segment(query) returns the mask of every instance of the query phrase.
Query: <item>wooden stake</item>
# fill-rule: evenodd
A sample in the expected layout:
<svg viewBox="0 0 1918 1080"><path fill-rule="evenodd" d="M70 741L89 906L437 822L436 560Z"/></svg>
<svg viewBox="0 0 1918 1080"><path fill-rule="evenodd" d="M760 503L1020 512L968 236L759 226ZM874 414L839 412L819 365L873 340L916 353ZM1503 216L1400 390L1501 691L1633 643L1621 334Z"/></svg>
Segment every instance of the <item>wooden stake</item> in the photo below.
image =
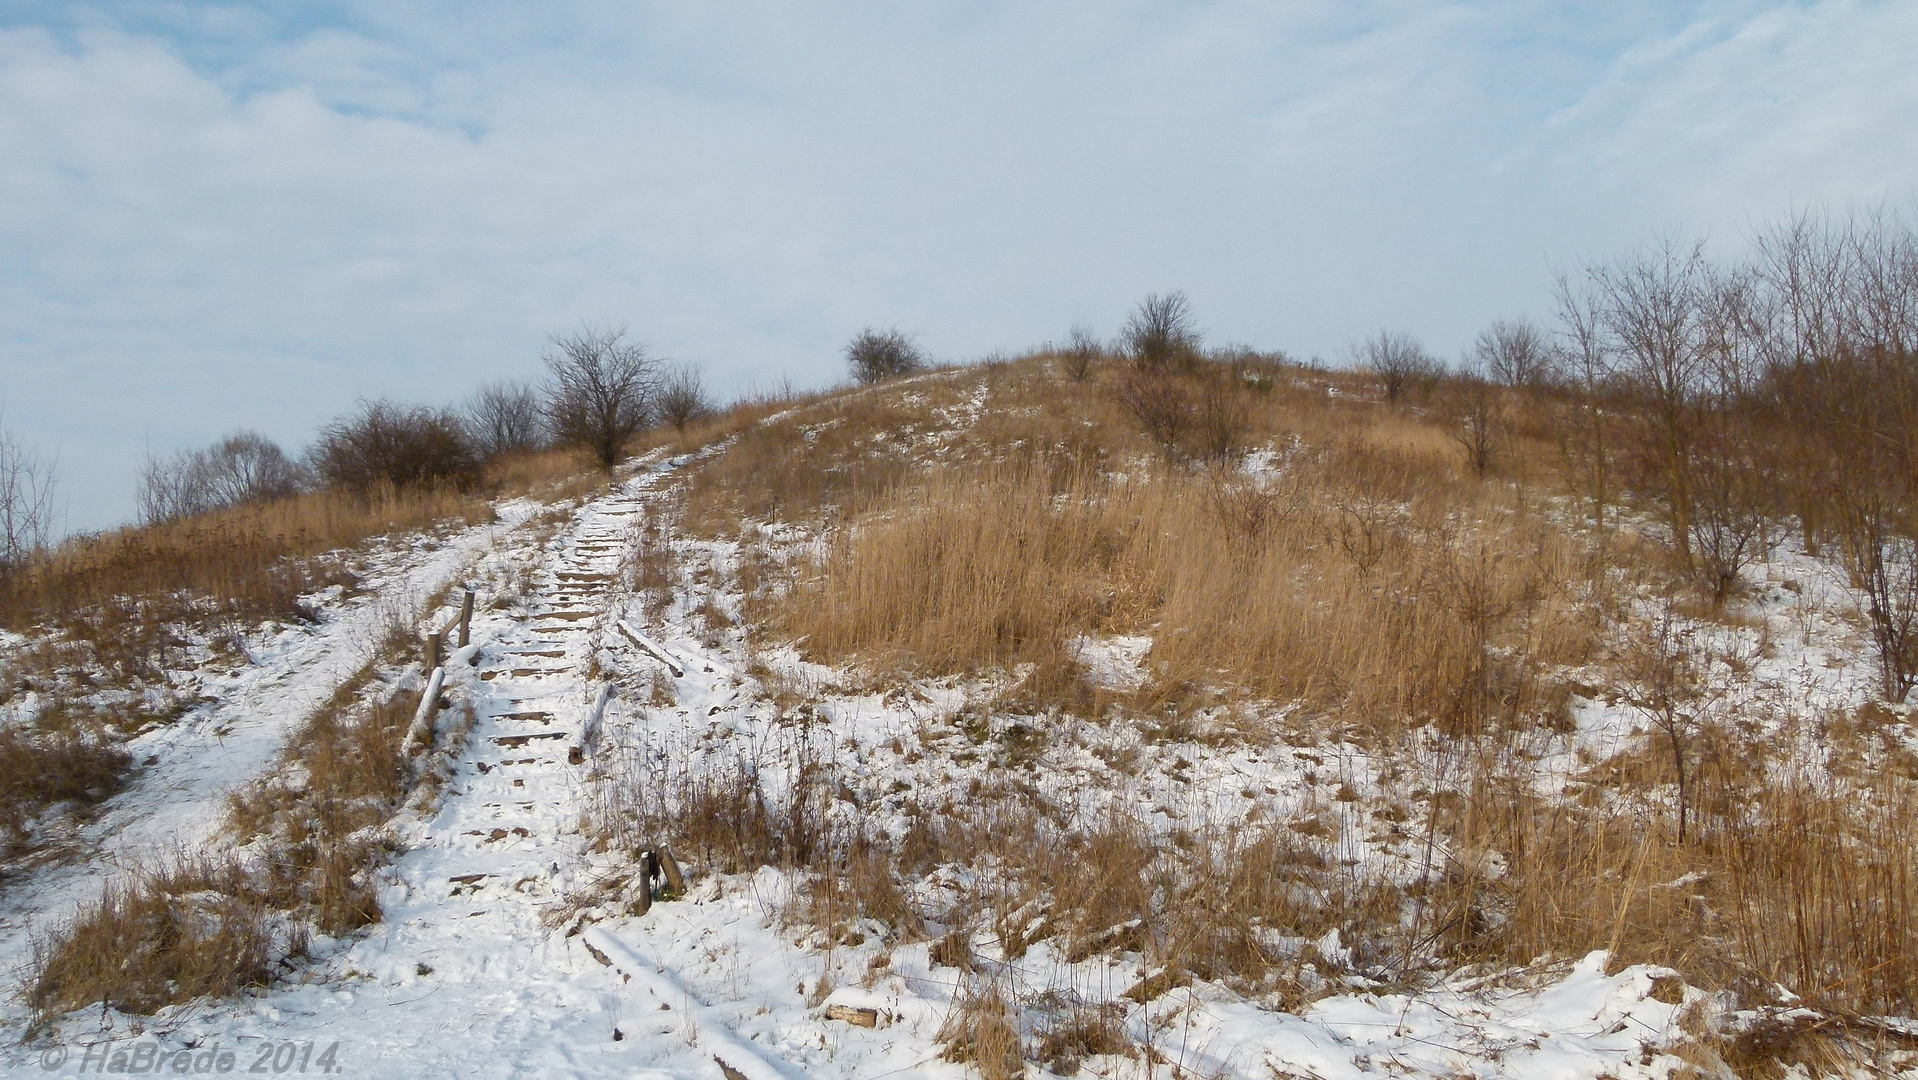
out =
<svg viewBox="0 0 1918 1080"><path fill-rule="evenodd" d="M676 897L683 896L685 892L685 882L680 868L668 849L660 847L655 854L664 877L667 889Z"/></svg>
<svg viewBox="0 0 1918 1080"><path fill-rule="evenodd" d="M475 591L469 588L465 590L459 617L458 648L468 647L470 640L470 623L474 608L475 600Z"/></svg>

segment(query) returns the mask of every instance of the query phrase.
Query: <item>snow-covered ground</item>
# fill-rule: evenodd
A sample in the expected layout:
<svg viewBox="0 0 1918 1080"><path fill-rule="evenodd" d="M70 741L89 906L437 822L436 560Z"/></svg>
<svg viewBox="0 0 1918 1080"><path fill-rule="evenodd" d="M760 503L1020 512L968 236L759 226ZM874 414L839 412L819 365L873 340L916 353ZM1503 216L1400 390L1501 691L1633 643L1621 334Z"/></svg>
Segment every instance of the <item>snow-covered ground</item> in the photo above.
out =
<svg viewBox="0 0 1918 1080"><path fill-rule="evenodd" d="M1604 954L1476 980L1452 978L1414 997L1382 992L1362 978L1292 1014L1201 979L1134 1001L1124 993L1153 973L1122 949L1069 962L1056 938L1011 957L990 933L974 935L974 971L934 964L929 940L832 942L782 917L799 883L780 871L692 880L687 895L637 915L603 896L633 897L631 852L599 850L585 826L608 784L646 783L646 762L761 755L774 779L788 714L753 671L806 690L815 740L838 751L844 776L863 792L960 791L989 765L917 750L963 703L962 687L927 684L908 696L838 688L835 675L785 652L753 655L739 630L715 631L687 597L650 607L622 576L673 462L654 462L576 512L550 540L516 525L531 512L394 555L369 584L376 597L331 608L322 625L253 644L253 664L204 689L218 701L132 744L147 765L88 828L89 857L40 869L0 898L0 964L24 971L30 932L70 913L133 858L214 842L223 793L267 768L290 730L363 662L381 621L463 574L535 567L520 602L476 615L472 664L451 668L448 686L479 718L454 775L429 817L403 816L390 827L403 848L381 875L382 922L344 940L317 939L300 974L238 1000L193 1002L143 1019L106 1010L70 1017L48 1036L22 1044L26 1014L16 999L0 1007L0 1070L61 1076L126 1058L189 1072L232 1051L235 1071L312 1072L354 1077L956 1077L969 1069L941 1058L940 1032L968 994L989 986L1020 1002L1106 1009L1141 1052L1084 1057L1077 1067L1096 1076L1620 1078L1670 1075L1680 1012L1705 996L1662 969L1632 967L1607 975ZM1332 802L1341 785L1373 791L1374 770L1357 749L1334 742L1304 750L1161 745L1162 763L1120 783L1090 750L1033 781L1061 803L1115 798L1162 810L1165 820L1224 826ZM1780 556L1755 602L1775 645L1750 661L1775 693L1838 701L1859 693L1860 668L1836 659L1846 628L1799 602L1817 565ZM1136 684L1148 638L1080 641L1088 673L1110 688ZM1560 747L1568 771L1581 741L1625 739L1635 721L1625 704L1580 701L1577 734ZM675 543L680 581L735 556L725 544ZM834 1005L874 1010L870 1029L828 1016ZM861 812L884 829L898 802L869 798ZM1385 837L1353 849L1368 858L1393 859L1394 842ZM701 600L737 612L737 599L710 585ZM1342 950L1336 931L1311 947L1333 962ZM671 692L643 698L635 687L657 681ZM596 711L609 679L619 691Z"/></svg>

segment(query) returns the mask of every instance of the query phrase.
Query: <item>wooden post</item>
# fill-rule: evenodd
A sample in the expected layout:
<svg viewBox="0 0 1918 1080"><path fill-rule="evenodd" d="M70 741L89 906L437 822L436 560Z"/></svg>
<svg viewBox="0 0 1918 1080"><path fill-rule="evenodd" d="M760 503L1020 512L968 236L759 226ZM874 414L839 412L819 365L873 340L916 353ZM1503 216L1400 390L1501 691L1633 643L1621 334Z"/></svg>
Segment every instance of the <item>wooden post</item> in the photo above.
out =
<svg viewBox="0 0 1918 1080"><path fill-rule="evenodd" d="M683 896L685 892L684 878L680 868L668 849L662 846L658 849L655 855L664 878L666 888L675 898Z"/></svg>
<svg viewBox="0 0 1918 1080"><path fill-rule="evenodd" d="M458 647L463 649L469 645L470 637L470 623L473 612L475 600L475 592L469 587L464 593L459 620Z"/></svg>
<svg viewBox="0 0 1918 1080"><path fill-rule="evenodd" d="M433 631L426 636L424 666L429 672L442 666L443 654L443 631Z"/></svg>

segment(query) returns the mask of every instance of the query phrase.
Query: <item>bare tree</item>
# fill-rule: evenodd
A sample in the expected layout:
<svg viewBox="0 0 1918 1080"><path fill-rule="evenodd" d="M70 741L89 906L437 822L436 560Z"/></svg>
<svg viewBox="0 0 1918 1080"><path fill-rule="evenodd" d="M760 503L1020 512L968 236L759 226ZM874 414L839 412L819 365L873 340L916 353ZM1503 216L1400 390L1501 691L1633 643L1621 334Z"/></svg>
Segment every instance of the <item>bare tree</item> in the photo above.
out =
<svg viewBox="0 0 1918 1080"><path fill-rule="evenodd" d="M1688 630L1682 629L1669 608L1654 619L1649 632L1638 639L1628 661L1633 687L1631 703L1664 737L1674 766L1677 789L1677 842L1682 846L1687 836L1690 774L1689 765L1691 743L1699 725L1698 703L1702 690L1702 680Z"/></svg>
<svg viewBox="0 0 1918 1080"><path fill-rule="evenodd" d="M851 373L859 383L868 384L922 370L927 364L926 357L910 336L896 328L883 331L868 326L847 344L845 354Z"/></svg>
<svg viewBox="0 0 1918 1080"><path fill-rule="evenodd" d="M1075 381L1083 382L1089 375L1094 365L1103 355L1103 347L1091 329L1082 325L1074 325L1069 332L1068 344L1060 351L1060 359L1064 372Z"/></svg>
<svg viewBox="0 0 1918 1080"><path fill-rule="evenodd" d="M1518 388L1537 386L1547 381L1552 372L1553 353L1549 336L1537 325L1525 318L1510 320L1496 320L1478 335L1474 348L1474 359L1486 377L1501 385Z"/></svg>
<svg viewBox="0 0 1918 1080"><path fill-rule="evenodd" d="M1699 584L1714 606L1722 606L1732 593L1744 568L1771 555L1770 525L1779 478L1751 434L1751 424L1719 413L1705 417L1693 441L1690 471L1693 499L1691 542Z"/></svg>
<svg viewBox="0 0 1918 1080"><path fill-rule="evenodd" d="M1644 451L1646 474L1657 479L1673 542L1685 563L1691 563L1693 512L1692 444L1698 429L1701 400L1708 391L1713 349L1718 340L1712 317L1715 287L1713 268L1704 260L1702 244L1668 241L1617 263L1588 267L1586 273L1611 354L1618 359L1619 371L1646 419L1650 437Z"/></svg>
<svg viewBox="0 0 1918 1080"><path fill-rule="evenodd" d="M1616 451L1613 419L1605 408L1615 380L1614 361L1601 327L1601 314L1591 295L1577 287L1567 275L1560 274L1556 282L1560 337L1554 369L1574 393L1569 416L1555 426L1561 453L1573 490L1591 498L1596 528L1603 532Z"/></svg>
<svg viewBox="0 0 1918 1080"><path fill-rule="evenodd" d="M0 414L0 580L19 570L51 542L55 523L56 464L30 448L4 426L4 414Z"/></svg>
<svg viewBox="0 0 1918 1080"><path fill-rule="evenodd" d="M1466 453L1467 461L1476 476L1482 478L1488 475L1496 458L1503 449L1506 436L1504 405L1499 388L1489 381L1476 369L1469 369L1461 373L1457 383L1450 434Z"/></svg>
<svg viewBox="0 0 1918 1080"><path fill-rule="evenodd" d="M501 381L486 384L478 389L465 407L465 415L471 437L482 454L489 459L505 454L536 450L546 443L548 436L539 393L532 384L522 381Z"/></svg>
<svg viewBox="0 0 1918 1080"><path fill-rule="evenodd" d="M1181 290L1162 295L1150 294L1133 310L1121 332L1121 340L1136 366L1142 371L1192 370L1199 362L1201 338L1191 314L1189 300Z"/></svg>
<svg viewBox="0 0 1918 1080"><path fill-rule="evenodd" d="M660 367L641 344L625 342L626 329L607 330L587 327L574 334L554 337L555 350L543 357L550 376L546 397L546 416L550 430L560 442L586 447L602 467L610 470L623 458L627 442L653 420Z"/></svg>
<svg viewBox="0 0 1918 1080"><path fill-rule="evenodd" d="M656 409L661 419L682 434L689 423L712 412L712 405L697 367L689 365L676 365L666 371L660 382L656 398Z"/></svg>
<svg viewBox="0 0 1918 1080"><path fill-rule="evenodd" d="M1406 393L1436 378L1443 366L1427 354L1415 338L1405 333L1383 330L1353 347L1354 357L1360 367L1379 377L1389 404L1397 404Z"/></svg>
<svg viewBox="0 0 1918 1080"><path fill-rule="evenodd" d="M282 498L297 493L304 484L305 474L298 464L289 459L278 445L258 432L242 430L207 448L160 458L149 456L142 469L137 496L143 521L151 524L251 502Z"/></svg>

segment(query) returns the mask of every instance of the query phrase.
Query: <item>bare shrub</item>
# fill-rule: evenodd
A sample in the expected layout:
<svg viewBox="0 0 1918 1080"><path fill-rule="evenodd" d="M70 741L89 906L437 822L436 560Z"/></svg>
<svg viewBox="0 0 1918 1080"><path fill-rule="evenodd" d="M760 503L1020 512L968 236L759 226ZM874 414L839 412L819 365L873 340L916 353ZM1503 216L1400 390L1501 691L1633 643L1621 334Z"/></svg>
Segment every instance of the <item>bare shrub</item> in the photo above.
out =
<svg viewBox="0 0 1918 1080"><path fill-rule="evenodd" d="M520 381L499 381L482 385L465 405L465 420L472 440L483 457L490 460L507 455L528 453L544 448L549 437L539 392L531 383Z"/></svg>
<svg viewBox="0 0 1918 1080"><path fill-rule="evenodd" d="M1058 353L1062 370L1075 382L1083 382L1088 378L1094 366L1104 356L1104 347L1091 329L1082 325L1075 325L1070 329L1067 343Z"/></svg>
<svg viewBox="0 0 1918 1080"><path fill-rule="evenodd" d="M927 358L911 336L896 328L884 330L868 327L855 336L846 346L845 355L851 374L858 383L869 384L917 372L927 367Z"/></svg>
<svg viewBox="0 0 1918 1080"><path fill-rule="evenodd" d="M1693 445L1691 546L1701 589L1714 605L1722 606L1736 588L1743 570L1770 555L1777 489L1781 479L1760 447L1755 446L1751 426L1712 416L1703 423Z"/></svg>
<svg viewBox="0 0 1918 1080"><path fill-rule="evenodd" d="M1113 391L1116 400L1131 415L1147 438L1159 448L1168 461L1179 457L1181 444L1197 422L1199 409L1186 379L1162 370L1136 367L1118 379Z"/></svg>
<svg viewBox="0 0 1918 1080"><path fill-rule="evenodd" d="M1506 443L1507 421L1499 389L1476 371L1466 371L1455 382L1451 435L1464 451L1468 465L1476 476L1483 478L1488 475Z"/></svg>
<svg viewBox="0 0 1918 1080"><path fill-rule="evenodd" d="M656 408L661 420L671 425L683 437L688 425L711 412L713 407L697 368L690 365L676 365L665 372L661 378L656 396Z"/></svg>
<svg viewBox="0 0 1918 1080"><path fill-rule="evenodd" d="M1245 443L1250 421L1245 382L1224 372L1213 372L1203 379L1198 397L1194 426L1196 448L1200 457L1212 462L1225 462L1238 458L1246 451Z"/></svg>
<svg viewBox="0 0 1918 1080"><path fill-rule="evenodd" d="M1397 405L1408 392L1420 390L1436 378L1442 370L1440 363L1429 355L1411 335L1394 331L1383 330L1352 347L1356 366L1372 373L1379 381L1385 393L1388 404Z"/></svg>
<svg viewBox="0 0 1918 1080"><path fill-rule="evenodd" d="M1550 337L1544 330L1528 319L1520 318L1511 320L1495 320L1479 334L1474 343L1473 359L1486 377L1504 387L1526 389L1537 388L1551 381L1554 374L1554 352Z"/></svg>
<svg viewBox="0 0 1918 1080"><path fill-rule="evenodd" d="M465 491L480 479L480 457L459 417L449 411L379 401L362 403L358 413L341 418L323 428L309 454L314 470L326 483L366 496L383 486L401 490L448 486Z"/></svg>
<svg viewBox="0 0 1918 1080"><path fill-rule="evenodd" d="M642 345L625 341L627 330L586 327L575 333L554 337L555 350L543 357L549 373L544 412L551 432L558 441L585 448L604 469L610 470L624 457L628 442L654 420L660 367Z"/></svg>
<svg viewBox="0 0 1918 1080"><path fill-rule="evenodd" d="M28 448L4 425L4 414L0 414L0 579L4 579L24 567L29 560L44 550L52 538L55 516L56 473L54 463Z"/></svg>
<svg viewBox="0 0 1918 1080"><path fill-rule="evenodd" d="M256 431L240 431L203 450L185 451L167 458L148 458L141 472L138 495L142 522L153 524L249 503L290 497L300 491L305 481L305 470L287 457L278 445Z"/></svg>
<svg viewBox="0 0 1918 1080"><path fill-rule="evenodd" d="M1181 290L1162 295L1151 294L1141 301L1130 314L1120 334L1120 339L1137 369L1143 372L1188 371L1195 367L1200 357L1201 338L1191 313L1189 300Z"/></svg>

